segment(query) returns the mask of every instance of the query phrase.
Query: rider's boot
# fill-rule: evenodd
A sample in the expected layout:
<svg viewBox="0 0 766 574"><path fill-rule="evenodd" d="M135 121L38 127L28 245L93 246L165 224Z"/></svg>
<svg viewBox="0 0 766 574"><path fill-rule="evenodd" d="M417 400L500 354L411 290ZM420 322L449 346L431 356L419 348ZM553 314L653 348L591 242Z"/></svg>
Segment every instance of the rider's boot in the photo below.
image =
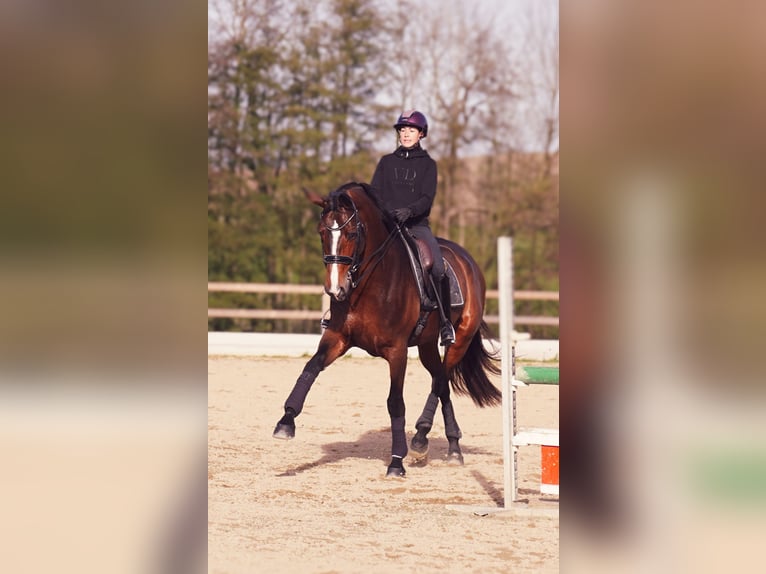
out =
<svg viewBox="0 0 766 574"><path fill-rule="evenodd" d="M437 288L437 283L431 275L431 279L438 305L437 306L440 318L440 345L445 347L454 344L455 340L455 333L454 328L449 318L450 314L450 303L449 280L446 274L439 283Z"/></svg>

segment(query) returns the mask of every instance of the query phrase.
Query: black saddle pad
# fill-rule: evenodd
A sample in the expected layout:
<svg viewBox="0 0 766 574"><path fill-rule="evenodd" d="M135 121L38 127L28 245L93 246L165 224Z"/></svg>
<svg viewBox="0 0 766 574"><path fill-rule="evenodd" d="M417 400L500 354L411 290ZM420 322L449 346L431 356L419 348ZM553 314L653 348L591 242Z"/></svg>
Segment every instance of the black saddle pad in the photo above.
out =
<svg viewBox="0 0 766 574"><path fill-rule="evenodd" d="M414 239L408 232L404 231L401 236L408 253L411 265L417 284L422 308L428 310L433 310L437 308L437 304L432 290L430 278L426 276L419 258L418 250ZM449 281L450 301L451 307L462 307L464 304L464 297L455 272L449 261L443 258L446 275Z"/></svg>

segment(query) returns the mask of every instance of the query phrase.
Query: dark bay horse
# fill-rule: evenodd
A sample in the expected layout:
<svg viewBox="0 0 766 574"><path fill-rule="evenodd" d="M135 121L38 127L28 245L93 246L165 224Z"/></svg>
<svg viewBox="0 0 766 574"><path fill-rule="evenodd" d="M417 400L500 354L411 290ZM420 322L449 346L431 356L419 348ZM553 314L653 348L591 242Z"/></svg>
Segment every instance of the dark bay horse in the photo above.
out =
<svg viewBox="0 0 766 574"><path fill-rule="evenodd" d="M416 433L411 440L411 447L417 458L425 458L428 448L427 434L431 430L437 406L441 402L448 444L448 461L463 464L463 459L459 445L461 434L450 397L450 382L455 392L469 395L480 408L501 403L501 393L488 378L488 374L500 374L496 358L484 349L483 340L490 332L483 318L486 286L482 273L470 255L458 244L439 238L444 257L454 269L465 302L461 308L453 308L451 317L456 333L455 343L445 348L443 361L438 348L439 316L434 311L417 337L411 340L420 315L420 296L408 256L395 222L379 205L365 184L352 182L342 186L325 198L307 191L308 199L323 208L318 225L326 268L324 289L331 297L331 319L320 340L317 351L306 364L284 406L285 414L276 426L273 436L280 439L292 439L295 434L295 417L300 414L309 391L318 374L354 345L374 356L384 358L390 366L390 390L387 401L392 433L392 458L386 476L401 477L405 475L403 459L408 453L405 431L405 408L403 388L407 363L408 346L417 345L421 362L432 376L432 386L423 411L416 423Z"/></svg>

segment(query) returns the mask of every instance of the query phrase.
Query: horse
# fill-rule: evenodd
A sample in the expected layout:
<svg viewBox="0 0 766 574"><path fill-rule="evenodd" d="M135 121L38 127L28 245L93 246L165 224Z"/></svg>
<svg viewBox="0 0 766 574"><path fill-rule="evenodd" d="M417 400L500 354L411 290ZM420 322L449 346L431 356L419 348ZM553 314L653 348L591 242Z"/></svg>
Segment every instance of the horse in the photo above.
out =
<svg viewBox="0 0 766 574"><path fill-rule="evenodd" d="M392 449L386 477L405 477L403 461L408 452L405 430L405 408L403 390L409 347L417 345L420 361L431 375L431 389L422 412L415 425L416 431L410 445L415 461L427 460L429 432L440 400L448 444L447 462L451 464L464 464L459 442L462 437L450 396L450 383L455 393L470 396L478 408L499 405L503 396L487 375L500 373L496 353L486 350L483 340L491 335L483 318L486 284L481 269L464 248L449 240L437 238L444 258L453 269L463 295L464 305L450 308L456 334L454 343L445 347L442 360L437 342L439 334L439 316L434 312L416 329L422 314L418 287L405 243L398 237L404 232L381 205L366 183L348 182L325 197L304 189L309 201L323 208L316 228L320 235L326 269L324 289L330 297L330 317L314 355L309 359L284 404L284 415L277 423L272 437L291 440L295 435L295 419L301 412L308 393L319 373L354 346L386 360L389 366L390 384L387 406L391 422Z"/></svg>

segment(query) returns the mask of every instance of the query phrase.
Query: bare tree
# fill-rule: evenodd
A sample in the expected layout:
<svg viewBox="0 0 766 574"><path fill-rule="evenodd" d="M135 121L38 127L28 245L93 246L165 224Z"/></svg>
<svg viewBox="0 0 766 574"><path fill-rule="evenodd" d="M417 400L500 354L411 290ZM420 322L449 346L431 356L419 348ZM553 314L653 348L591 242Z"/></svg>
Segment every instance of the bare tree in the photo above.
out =
<svg viewBox="0 0 766 574"><path fill-rule="evenodd" d="M515 185L514 221L529 242L529 247L523 254L524 260L519 262L522 278L530 288L542 288L541 281L558 268L558 158L559 94L559 48L557 3L551 0L525 3L519 15L519 27L522 49L519 55L519 63L523 72L520 87L524 93L524 99L527 103L525 139L528 147L539 154L539 159L529 166L528 174Z"/></svg>
<svg viewBox="0 0 766 574"><path fill-rule="evenodd" d="M418 31L423 37L418 52L423 54L424 73L419 77L419 86L427 95L427 106L438 128L433 131L431 145L439 154L441 184L438 204L439 212L439 233L448 237L453 220L457 219L460 243L465 241L466 214L470 206L454 199L468 184L465 171L461 171L460 157L474 150L487 149L489 143L503 139L511 127L506 109L517 96L514 87L518 72L509 58L509 53L491 19L485 18L464 3L454 1L445 5L434 18Z"/></svg>
<svg viewBox="0 0 766 574"><path fill-rule="evenodd" d="M527 98L532 102L531 110L536 119L535 124L536 135L531 138L536 147L544 153L546 160L545 165L546 175L551 176L551 156L558 150L559 102L559 21L557 13L557 3L550 0L525 4L522 14L523 20L521 28L524 34L524 56L521 63L526 81Z"/></svg>

